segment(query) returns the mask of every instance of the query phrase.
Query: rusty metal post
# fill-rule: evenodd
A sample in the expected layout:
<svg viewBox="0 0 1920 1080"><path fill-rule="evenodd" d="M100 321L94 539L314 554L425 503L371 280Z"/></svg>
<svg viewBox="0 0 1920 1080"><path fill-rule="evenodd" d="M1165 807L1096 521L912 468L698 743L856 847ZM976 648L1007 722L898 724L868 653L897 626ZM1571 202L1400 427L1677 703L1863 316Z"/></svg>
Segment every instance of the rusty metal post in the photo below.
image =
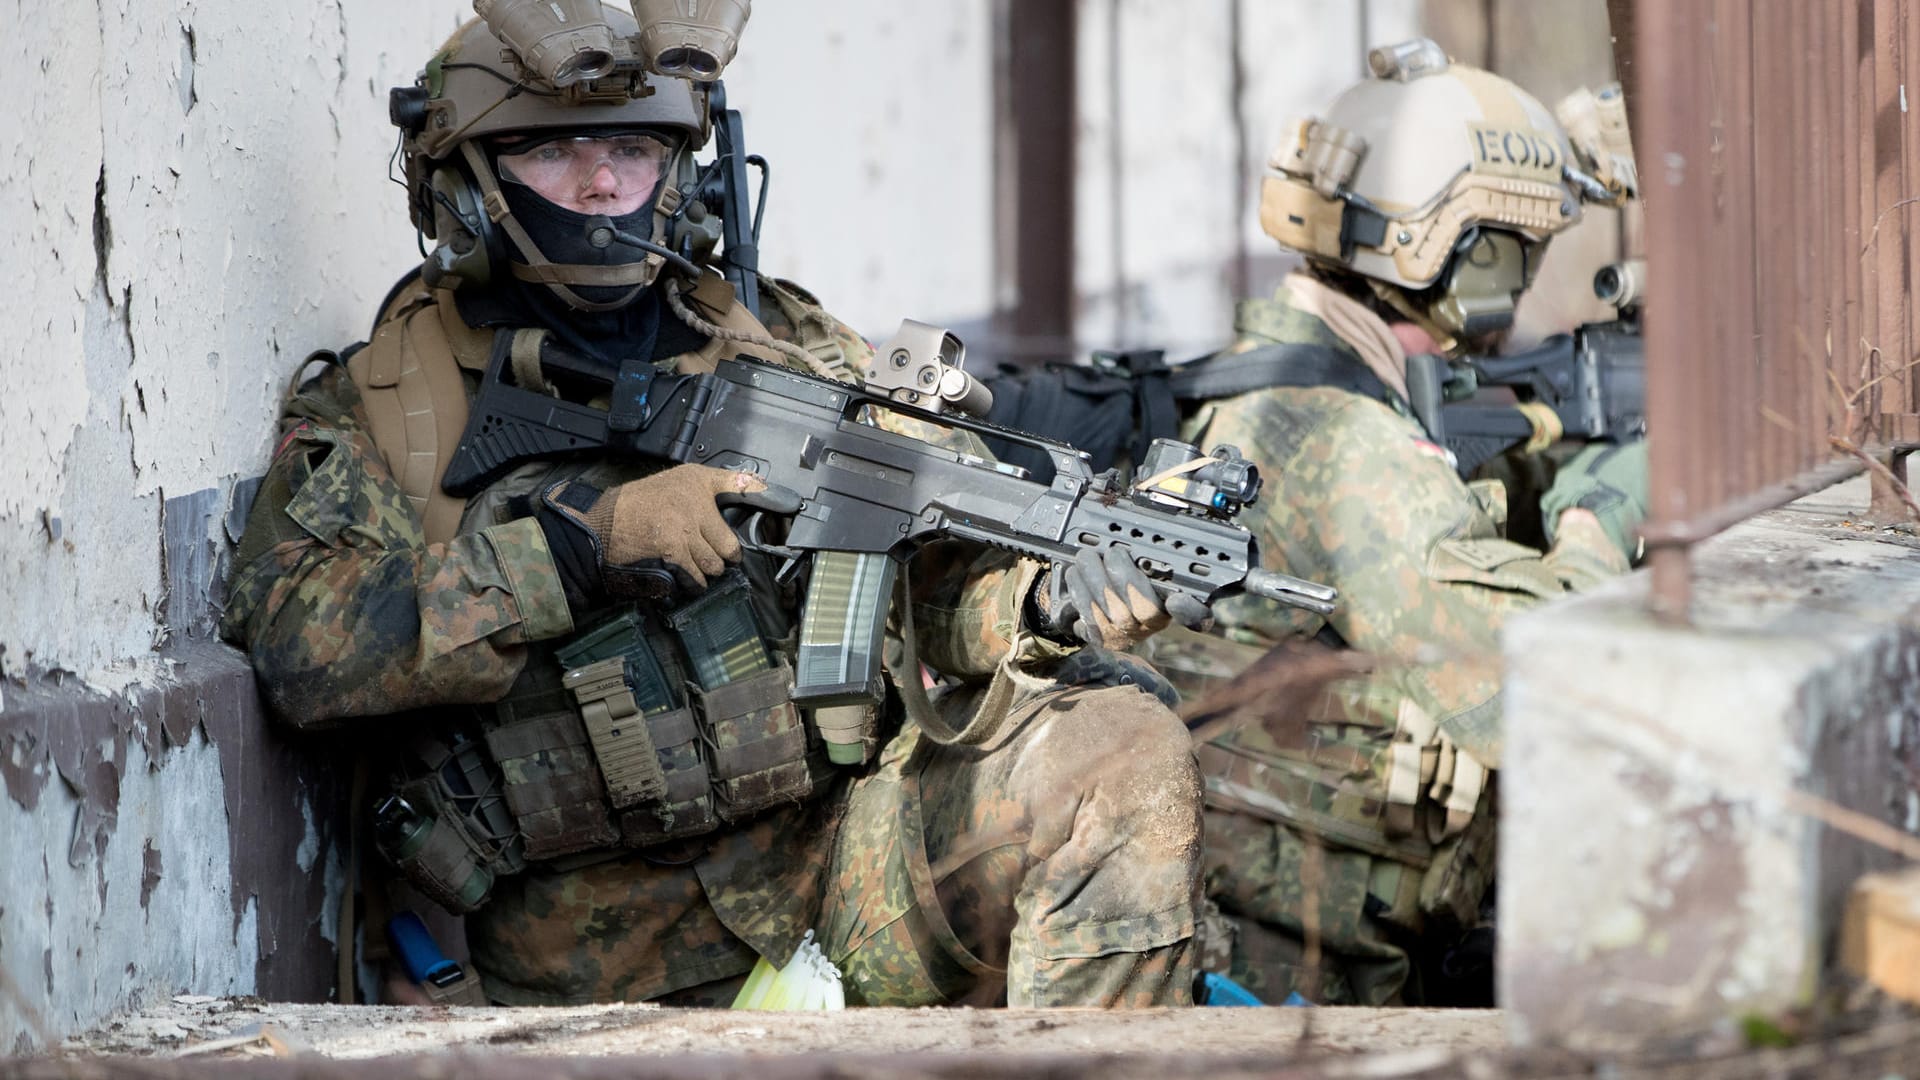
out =
<svg viewBox="0 0 1920 1080"><path fill-rule="evenodd" d="M1915 521L1914 516L1901 492L1895 487L1894 480L1902 487L1908 486L1908 459L1914 451L1907 449L1896 449L1875 456L1888 470L1892 478L1877 471L1871 473L1871 499L1868 515L1872 521L1881 524Z"/></svg>
<svg viewBox="0 0 1920 1080"><path fill-rule="evenodd" d="M1647 205L1648 293L1645 317L1651 518L1646 528L1652 609L1663 620L1685 620L1690 606L1690 568L1683 527L1696 505L1692 469L1700 448L1694 446L1692 410L1714 398L1697 396L1698 363L1712 346L1705 333L1710 298L1696 277L1699 267L1686 264L1697 255L1684 246L1699 241L1698 178L1709 169L1702 137L1708 118L1688 74L1700 62L1712 8L1695 16L1693 6L1637 0L1632 22L1636 97L1642 101L1636 138L1643 166L1642 183ZM1708 425L1703 437L1713 439L1719 434ZM1650 98L1659 107L1643 107Z"/></svg>
<svg viewBox="0 0 1920 1080"><path fill-rule="evenodd" d="M1621 84L1629 115L1629 129L1637 133L1641 120L1638 111L1638 69L1635 51L1637 44L1637 24L1635 16L1635 0L1606 0L1612 38L1616 77Z"/></svg>
<svg viewBox="0 0 1920 1080"><path fill-rule="evenodd" d="M1654 606L1665 617L1681 617L1688 603L1687 548L1743 519L1860 470L1851 454L1835 455L1836 435L1904 475L1906 451L1920 445L1920 381L1911 370L1920 323L1912 311L1911 281L1920 276L1920 248L1913 236L1920 200L1920 140L1908 118L1909 77L1920 54L1920 23L1913 0L1822 0L1817 4L1756 4L1746 0L1609 0L1627 83L1641 167L1649 273L1646 326L1651 511L1645 532L1652 554ZM1880 474L1871 513L1885 521L1912 517L1894 482Z"/></svg>
<svg viewBox="0 0 1920 1080"><path fill-rule="evenodd" d="M1652 613L1661 622L1679 625L1690 623L1692 592L1692 567L1688 548L1676 543L1649 546L1645 564L1650 576L1650 604Z"/></svg>

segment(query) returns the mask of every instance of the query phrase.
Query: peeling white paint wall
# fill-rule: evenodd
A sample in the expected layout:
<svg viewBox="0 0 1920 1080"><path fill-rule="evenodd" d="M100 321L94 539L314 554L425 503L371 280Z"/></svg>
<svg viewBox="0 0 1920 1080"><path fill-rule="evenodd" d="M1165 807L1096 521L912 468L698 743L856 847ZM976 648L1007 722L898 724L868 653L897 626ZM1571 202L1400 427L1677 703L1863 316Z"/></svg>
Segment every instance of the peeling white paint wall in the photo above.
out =
<svg viewBox="0 0 1920 1080"><path fill-rule="evenodd" d="M161 591L159 508L162 496L221 486L262 468L278 396L296 358L364 336L373 303L414 258L399 191L384 179L392 131L385 121L386 89L409 78L466 9L456 0L391 5L372 0L279 4L226 0L160 4L106 0L41 6L0 17L0 95L14 104L0 119L0 263L12 270L0 313L14 340L0 356L0 576L8 594L0 605L0 667L61 667L110 682L113 667L149 651Z"/></svg>
<svg viewBox="0 0 1920 1080"><path fill-rule="evenodd" d="M81 800L60 783L49 785L40 804L30 812L13 800L0 796L0 835L9 870L0 874L0 967L14 986L0 997L0 1056L47 1042L40 1028L55 1037L91 1024L119 1008L185 989L208 994L252 994L259 955L256 906L250 899L237 916L231 902L232 882L218 751L197 733L188 746L167 750L163 772L138 743L124 744L116 824L97 849L91 844L72 846ZM329 850L329 869L340 860Z"/></svg>
<svg viewBox="0 0 1920 1080"><path fill-rule="evenodd" d="M281 389L300 355L364 336L374 303L415 259L399 190L385 179L392 130L385 121L387 87L407 81L466 11L461 0L263 4L245 0L157 3L105 0L0 11L0 200L0 264L9 270L0 310L9 338L0 360L0 675L61 669L133 695L166 602L160 514L167 498L226 487L263 469ZM254 992L263 949L255 901L233 908L235 881L219 751L199 737L150 761L137 739L112 745L117 808L108 827L76 841L105 796L47 776L29 781L40 793L0 792L0 1055L59 1035L146 994ZM328 845L308 863L337 882L339 857ZM11 754L37 748L14 731Z"/></svg>

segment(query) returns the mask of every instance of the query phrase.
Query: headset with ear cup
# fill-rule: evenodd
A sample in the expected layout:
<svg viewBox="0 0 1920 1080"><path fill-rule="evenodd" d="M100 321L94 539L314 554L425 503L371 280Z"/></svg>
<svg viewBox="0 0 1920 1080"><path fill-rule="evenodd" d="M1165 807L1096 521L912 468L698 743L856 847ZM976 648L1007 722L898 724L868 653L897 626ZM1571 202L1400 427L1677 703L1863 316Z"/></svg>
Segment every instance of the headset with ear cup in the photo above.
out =
<svg viewBox="0 0 1920 1080"><path fill-rule="evenodd" d="M434 168L428 181L431 203L430 227L421 229L427 238L437 241L421 268L424 282L432 288L483 287L491 281L493 267L506 258L503 236L483 207L477 186L458 164L450 163Z"/></svg>

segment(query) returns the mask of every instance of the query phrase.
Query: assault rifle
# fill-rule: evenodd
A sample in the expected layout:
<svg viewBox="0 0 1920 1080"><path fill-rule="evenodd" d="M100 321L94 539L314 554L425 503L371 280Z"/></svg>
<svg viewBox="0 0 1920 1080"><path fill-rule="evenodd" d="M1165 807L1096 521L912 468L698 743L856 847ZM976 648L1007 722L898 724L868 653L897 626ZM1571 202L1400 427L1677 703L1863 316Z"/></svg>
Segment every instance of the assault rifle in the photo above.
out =
<svg viewBox="0 0 1920 1080"><path fill-rule="evenodd" d="M1625 263L1603 268L1595 277L1595 293L1620 309L1618 320L1583 325L1570 334L1555 335L1532 350L1511 356L1477 358L1451 363L1439 356L1409 357L1408 375L1409 402L1432 436L1454 454L1463 476L1509 448L1534 438L1538 428L1526 409L1550 409L1564 437L1592 441L1625 441L1645 436L1644 348L1639 325L1640 269L1637 263ZM1478 390L1488 387L1504 388L1512 393L1515 403L1475 400Z"/></svg>
<svg viewBox="0 0 1920 1080"><path fill-rule="evenodd" d="M916 547L941 538L959 538L1061 563L1100 548L1123 548L1163 593L1182 592L1206 603L1247 592L1326 614L1337 596L1332 588L1262 569L1256 540L1230 518L1259 493L1259 471L1229 447L1205 457L1195 448L1168 440L1160 450L1164 468L1146 483L1125 489L1109 474L1095 475L1086 454L1068 445L909 403L905 391L891 393L823 379L744 357L721 361L712 374L668 374L629 364L613 379L611 407L604 411L524 389L511 382L510 347L502 335L471 408L470 419L441 481L448 493L467 497L526 460L587 452L695 463L753 473L770 485L798 493L801 506L777 544L750 535L747 544L789 559L782 575L810 562L812 576L802 620L793 700L810 708L873 699L881 690L880 651L897 567ZM861 421L868 408L889 410L940 428L968 431L1038 449L1052 460L1056 476L1045 484L1018 468L892 432ZM902 351L892 350L893 366L906 367Z"/></svg>

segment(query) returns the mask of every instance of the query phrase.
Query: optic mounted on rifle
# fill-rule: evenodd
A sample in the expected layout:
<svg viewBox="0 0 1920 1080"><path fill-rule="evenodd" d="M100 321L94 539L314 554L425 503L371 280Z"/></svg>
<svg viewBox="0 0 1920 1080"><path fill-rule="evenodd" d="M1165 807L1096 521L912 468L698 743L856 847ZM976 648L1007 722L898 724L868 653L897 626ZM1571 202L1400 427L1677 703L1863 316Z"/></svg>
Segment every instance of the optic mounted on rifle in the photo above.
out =
<svg viewBox="0 0 1920 1080"><path fill-rule="evenodd" d="M993 405L992 391L964 369L965 345L954 335L943 328L905 318L896 334L879 349L864 383L871 392L939 414L948 406L973 417L985 417Z"/></svg>
<svg viewBox="0 0 1920 1080"><path fill-rule="evenodd" d="M1132 487L1136 499L1191 513L1195 512L1229 519L1257 498L1263 483L1257 466L1241 455L1237 447L1224 444L1214 447L1211 453L1203 453L1198 446L1168 438L1155 438L1135 474L1141 477Z"/></svg>

